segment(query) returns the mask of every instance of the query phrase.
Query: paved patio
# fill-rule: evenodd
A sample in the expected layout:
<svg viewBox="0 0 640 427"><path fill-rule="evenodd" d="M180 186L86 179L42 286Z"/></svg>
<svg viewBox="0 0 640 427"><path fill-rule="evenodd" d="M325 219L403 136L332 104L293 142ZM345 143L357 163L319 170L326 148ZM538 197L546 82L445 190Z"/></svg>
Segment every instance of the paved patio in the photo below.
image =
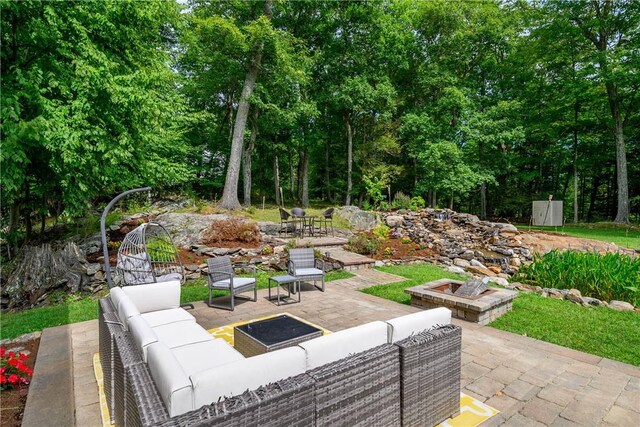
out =
<svg viewBox="0 0 640 427"><path fill-rule="evenodd" d="M462 387L464 392L500 410L500 414L486 422L483 426L505 425L514 426L640 426L640 368L525 337L461 321L453 321L463 328ZM37 363L23 422L24 427L52 425L99 426L100 422L97 387L92 368L92 355L98 351L97 320L47 329L43 332ZM302 304L278 306L266 300L267 290L258 291L258 302L241 302L233 313L207 307L204 303L198 303L191 312L202 326L208 329L234 322L287 311L334 331L376 320L384 320L419 310L418 309L364 294L356 289L377 284L404 280L396 276L373 270L358 270L355 277L327 283L327 291L323 293L310 286L302 291Z"/></svg>

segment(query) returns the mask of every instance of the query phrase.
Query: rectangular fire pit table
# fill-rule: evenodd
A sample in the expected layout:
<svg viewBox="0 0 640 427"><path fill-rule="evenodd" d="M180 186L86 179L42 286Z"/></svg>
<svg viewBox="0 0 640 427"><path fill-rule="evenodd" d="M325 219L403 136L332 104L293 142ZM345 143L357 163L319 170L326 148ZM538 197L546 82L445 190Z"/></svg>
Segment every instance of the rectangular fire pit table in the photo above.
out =
<svg viewBox="0 0 640 427"><path fill-rule="evenodd" d="M234 327L234 348L247 357L257 355L296 345L300 343L320 336L323 334L322 330L293 318L286 315L281 315L273 318L258 321Z"/></svg>

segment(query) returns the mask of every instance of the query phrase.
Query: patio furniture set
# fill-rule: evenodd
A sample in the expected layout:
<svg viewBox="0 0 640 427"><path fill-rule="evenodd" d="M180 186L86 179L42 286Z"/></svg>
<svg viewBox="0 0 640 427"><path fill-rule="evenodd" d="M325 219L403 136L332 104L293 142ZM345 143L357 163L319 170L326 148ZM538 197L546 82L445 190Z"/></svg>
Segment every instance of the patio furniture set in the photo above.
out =
<svg viewBox="0 0 640 427"><path fill-rule="evenodd" d="M246 325L236 330L236 339L243 334L264 346L258 348L251 341L234 348L222 339L216 339L196 323L192 315L180 307L180 281L173 281L140 286L115 287L99 304L100 359L103 369L104 387L111 418L118 426L431 426L459 413L461 354L461 332L459 327L450 324L451 312L443 308L423 311L383 322L377 321L322 336L311 326L283 316ZM238 349L251 356L246 357Z"/></svg>
<svg viewBox="0 0 640 427"><path fill-rule="evenodd" d="M257 272L255 266L240 264L233 264L228 256L207 259L209 295L208 306L234 311L236 298L249 299L253 301L257 301ZM293 285L293 292L298 294L298 303L301 299L300 283L306 281L313 281L315 286L324 293L325 287L325 281L324 262L320 259L316 259L313 248L289 249L288 275L276 276L268 278L269 288L269 297L271 301L271 286L275 285L277 293L277 305L281 304L280 291L280 286L287 286L288 293L287 297L291 298L291 289ZM218 298L213 298L214 290L230 292L230 306L222 305L215 302ZM234 267L250 268L253 272L253 277L236 277ZM253 298L248 298L237 294L253 291ZM321 281L321 288L315 285L317 281Z"/></svg>
<svg viewBox="0 0 640 427"><path fill-rule="evenodd" d="M298 236L304 239L305 235L314 236L323 234L328 235L330 229L333 236L336 230L333 227L333 218L334 208L330 208L326 210L320 215L307 215L305 211L301 208L293 208L290 213L283 208L279 208L280 218L280 222L279 235L285 235Z"/></svg>

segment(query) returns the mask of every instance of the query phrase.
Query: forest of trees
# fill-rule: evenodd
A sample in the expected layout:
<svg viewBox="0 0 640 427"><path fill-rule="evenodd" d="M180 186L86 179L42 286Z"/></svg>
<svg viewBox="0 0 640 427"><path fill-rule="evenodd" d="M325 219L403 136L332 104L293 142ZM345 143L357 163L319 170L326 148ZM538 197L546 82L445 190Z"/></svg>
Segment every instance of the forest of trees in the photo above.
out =
<svg viewBox="0 0 640 427"><path fill-rule="evenodd" d="M2 226L6 230L44 228L47 216L83 214L120 191L148 184L161 191L179 191L218 201L222 207L237 208L263 198L279 203L308 205L310 200L381 208L395 192L422 197L431 205L475 213L483 217L529 220L531 201L552 197L565 201L565 217L578 221L614 220L622 223L637 219L640 209L640 2L635 0L455 1L244 1L234 0L53 2L1 0L1 159Z"/></svg>

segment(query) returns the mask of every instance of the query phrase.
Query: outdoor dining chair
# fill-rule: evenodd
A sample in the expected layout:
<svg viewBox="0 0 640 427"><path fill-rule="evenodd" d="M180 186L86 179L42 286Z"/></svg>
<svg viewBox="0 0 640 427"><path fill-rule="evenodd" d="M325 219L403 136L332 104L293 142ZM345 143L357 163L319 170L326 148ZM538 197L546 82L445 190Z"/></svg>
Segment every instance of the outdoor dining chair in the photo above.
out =
<svg viewBox="0 0 640 427"><path fill-rule="evenodd" d="M301 237L304 237L306 231L309 235L313 236L314 232L314 220L317 218L314 216L307 216L305 210L301 208L296 207L291 210L292 216L300 221L301 229Z"/></svg>
<svg viewBox="0 0 640 427"><path fill-rule="evenodd" d="M335 236L335 230L333 227L333 218L334 208L330 208L326 210L320 215L316 218L314 222L318 226L320 233L324 227L324 234L328 236L328 227L330 226L332 232L332 236Z"/></svg>
<svg viewBox="0 0 640 427"><path fill-rule="evenodd" d="M257 286L256 282L257 276L257 271L254 265L242 265L242 267L253 269L253 277L248 278L235 276L234 267L229 256L220 256L222 257L210 258L207 262L208 268L207 279L208 277L209 295L208 306L233 311L235 307L235 298L257 301ZM212 294L214 290L228 291L230 294L230 306L215 304ZM254 294L253 299L236 295L251 290ZM225 297L219 297L214 299L217 300Z"/></svg>
<svg viewBox="0 0 640 427"><path fill-rule="evenodd" d="M293 231L290 232L293 236L297 231L297 226L300 220L284 209L280 207L279 210L280 218L280 222L279 235L282 235L283 231L286 234L290 231L293 225Z"/></svg>
<svg viewBox="0 0 640 427"><path fill-rule="evenodd" d="M298 278L302 281L309 280L313 280L315 287L324 292L325 290L325 280L324 261L320 259L315 259L314 248L301 248L297 249L289 249L288 273L292 276ZM321 289L315 284L319 279L322 284Z"/></svg>

